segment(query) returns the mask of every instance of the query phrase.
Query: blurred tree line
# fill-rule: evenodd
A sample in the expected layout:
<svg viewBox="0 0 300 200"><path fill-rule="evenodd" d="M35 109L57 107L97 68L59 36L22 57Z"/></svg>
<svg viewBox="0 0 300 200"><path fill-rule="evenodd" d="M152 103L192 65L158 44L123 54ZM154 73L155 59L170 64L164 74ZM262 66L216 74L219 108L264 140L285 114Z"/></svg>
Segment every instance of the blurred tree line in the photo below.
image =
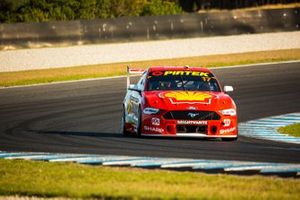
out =
<svg viewBox="0 0 300 200"><path fill-rule="evenodd" d="M177 14L183 12L177 0L0 0L0 23L27 22L34 22L68 20L84 19L107 18L115 18L123 16L135 16L158 15Z"/></svg>
<svg viewBox="0 0 300 200"><path fill-rule="evenodd" d="M269 4L299 2L300 0L0 0L0 23L29 22L55 21L66 20L86 19L105 18L115 18L123 16L141 16L158 15L179 14L185 11L190 12L196 11L200 9L209 9L213 8L224 9L229 9L247 7Z"/></svg>

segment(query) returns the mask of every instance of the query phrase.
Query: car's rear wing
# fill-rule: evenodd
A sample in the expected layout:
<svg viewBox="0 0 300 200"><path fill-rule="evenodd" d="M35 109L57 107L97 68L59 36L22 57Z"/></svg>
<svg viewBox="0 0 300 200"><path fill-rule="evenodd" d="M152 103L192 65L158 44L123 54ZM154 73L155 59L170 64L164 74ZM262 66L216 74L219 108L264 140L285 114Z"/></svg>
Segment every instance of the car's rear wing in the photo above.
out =
<svg viewBox="0 0 300 200"><path fill-rule="evenodd" d="M127 67L127 88L129 87L130 83L130 76L133 75L141 75L147 70L143 69L133 69L128 66Z"/></svg>

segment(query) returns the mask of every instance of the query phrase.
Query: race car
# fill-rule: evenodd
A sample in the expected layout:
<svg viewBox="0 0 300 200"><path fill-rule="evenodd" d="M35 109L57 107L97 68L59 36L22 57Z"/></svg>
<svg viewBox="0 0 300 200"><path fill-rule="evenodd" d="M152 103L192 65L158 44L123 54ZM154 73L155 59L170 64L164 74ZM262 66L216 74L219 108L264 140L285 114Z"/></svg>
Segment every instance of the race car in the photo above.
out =
<svg viewBox="0 0 300 200"><path fill-rule="evenodd" d="M226 86L222 89L218 81L212 72L208 69L199 67L179 66L154 66L146 70L132 69L128 67L127 86L127 92L123 102L123 113L122 117L121 130L124 136L136 135L139 136L170 136L193 137L220 138L225 141L230 141L238 139L237 118L237 110L235 102L227 93L233 91L233 86ZM137 84L130 84L130 74L142 74Z"/></svg>

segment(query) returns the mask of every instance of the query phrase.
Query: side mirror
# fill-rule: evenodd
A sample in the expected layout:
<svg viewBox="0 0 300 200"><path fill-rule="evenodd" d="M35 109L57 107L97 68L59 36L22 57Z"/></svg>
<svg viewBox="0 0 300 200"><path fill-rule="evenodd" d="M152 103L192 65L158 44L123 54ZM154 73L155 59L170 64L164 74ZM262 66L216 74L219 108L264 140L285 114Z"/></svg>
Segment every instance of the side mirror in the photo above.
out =
<svg viewBox="0 0 300 200"><path fill-rule="evenodd" d="M227 92L225 93L230 92L234 91L233 87L231 86L224 86L224 92Z"/></svg>
<svg viewBox="0 0 300 200"><path fill-rule="evenodd" d="M128 88L128 90L135 91L141 93L142 91L138 88L136 84L130 84Z"/></svg>
<svg viewBox="0 0 300 200"><path fill-rule="evenodd" d="M135 84L130 84L128 88L130 90L134 90L135 88Z"/></svg>

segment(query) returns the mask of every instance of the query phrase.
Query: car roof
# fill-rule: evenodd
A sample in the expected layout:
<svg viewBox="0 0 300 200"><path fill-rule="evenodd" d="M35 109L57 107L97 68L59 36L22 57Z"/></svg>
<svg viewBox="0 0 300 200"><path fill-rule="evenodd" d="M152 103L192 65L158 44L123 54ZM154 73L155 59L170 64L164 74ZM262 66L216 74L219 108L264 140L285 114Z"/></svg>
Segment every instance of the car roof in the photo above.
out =
<svg viewBox="0 0 300 200"><path fill-rule="evenodd" d="M151 66L148 71L150 72L157 71L168 71L166 70L175 71L194 71L205 72L212 73L209 69L201 67L187 66Z"/></svg>

